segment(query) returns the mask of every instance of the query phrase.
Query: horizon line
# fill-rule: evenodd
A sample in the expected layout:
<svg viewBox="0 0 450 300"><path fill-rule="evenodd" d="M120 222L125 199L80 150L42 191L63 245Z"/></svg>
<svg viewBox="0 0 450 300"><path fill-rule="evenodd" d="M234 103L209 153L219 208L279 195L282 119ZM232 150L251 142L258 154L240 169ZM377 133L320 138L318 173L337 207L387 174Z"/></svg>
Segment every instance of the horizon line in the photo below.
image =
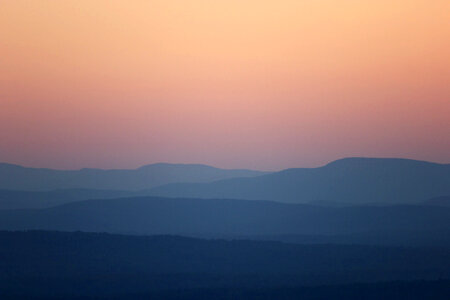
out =
<svg viewBox="0 0 450 300"><path fill-rule="evenodd" d="M335 159L331 160L313 167L303 167L299 166L284 168L273 170L264 170L248 168L226 168L204 163L191 163L179 162L181 163L163 161L159 162L144 164L134 168L108 168L90 167L86 167L70 169L71 168L65 169L45 167L36 167L24 165L17 163L13 163L0 161L0 165L7 165L11 166L24 168L29 169L42 169L58 171L71 171L94 170L106 171L119 170L138 170L145 167L161 165L176 166L198 166L224 170L230 170L239 171L237 170L251 171L265 173L273 173L280 172L285 170L294 169L313 169L323 167L336 162L344 160L353 159L390 160L403 160L421 162L433 164L444 165L449 165L450 163L444 163L433 161L420 159L399 157L382 157L360 156L348 156Z"/></svg>

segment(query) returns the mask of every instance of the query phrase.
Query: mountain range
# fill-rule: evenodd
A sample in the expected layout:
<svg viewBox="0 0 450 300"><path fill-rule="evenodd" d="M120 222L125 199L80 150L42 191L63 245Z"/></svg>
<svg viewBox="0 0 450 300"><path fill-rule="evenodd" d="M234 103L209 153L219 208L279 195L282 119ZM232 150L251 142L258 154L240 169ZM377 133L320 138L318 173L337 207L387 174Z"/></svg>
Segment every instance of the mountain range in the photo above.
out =
<svg viewBox="0 0 450 300"><path fill-rule="evenodd" d="M175 183L157 187L151 190L150 194L156 196L175 197L245 199L252 200L267 200L294 203L333 203L356 204L406 204L419 203L431 198L450 195L450 165L403 159L351 158L347 158L330 163L322 167L289 169L274 173L250 178L235 178L207 183Z"/></svg>
<svg viewBox="0 0 450 300"><path fill-rule="evenodd" d="M290 204L266 201L174 198L136 197L131 198L86 200L44 209L10 210L0 210L0 230L28 230L32 229L47 230L102 232L145 235L170 234L204 237L275 236L298 235L344 235L374 233L397 233L401 232L412 233L417 236L424 234L441 236L443 232L450 232L450 208L431 206L412 205L328 207L300 204ZM374 239L383 239L383 234Z"/></svg>
<svg viewBox="0 0 450 300"><path fill-rule="evenodd" d="M19 190L38 190L42 191L58 189L92 189L115 190L128 190L133 191L147 189L161 185L170 183L183 182L207 182L236 177L249 177L267 174L267 172L263 172L243 169L221 169L205 165L195 164L173 164L161 163L148 165L135 169L116 169L106 170L100 169L58 170L42 168L29 168L11 164L2 163L0 166L0 189Z"/></svg>
<svg viewBox="0 0 450 300"><path fill-rule="evenodd" d="M112 170L86 169L67 171L28 168L0 163L0 299L82 299L89 297L99 299L405 299L448 299L450 255L450 165L402 159L347 158L333 162L321 167L289 169L271 173L247 170L225 170L202 165L155 164L132 170Z"/></svg>
<svg viewBox="0 0 450 300"><path fill-rule="evenodd" d="M201 165L180 165L160 164L150 165L134 170L112 170L84 169L76 171L66 171L26 168L14 165L0 164L0 209L44 208L81 200L144 196L221 199L267 200L279 202L313 204L325 206L418 204L430 201L426 204L449 202L444 200L450 193L450 165L402 159L349 158L332 162L322 167L289 169L274 173L246 170L227 170Z"/></svg>

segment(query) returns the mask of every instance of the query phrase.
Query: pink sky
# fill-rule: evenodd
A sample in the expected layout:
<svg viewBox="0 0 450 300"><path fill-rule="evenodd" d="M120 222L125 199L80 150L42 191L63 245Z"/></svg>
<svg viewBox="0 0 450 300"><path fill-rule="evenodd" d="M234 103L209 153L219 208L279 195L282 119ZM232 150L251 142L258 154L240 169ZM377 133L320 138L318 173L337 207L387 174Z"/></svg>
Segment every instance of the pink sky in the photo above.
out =
<svg viewBox="0 0 450 300"><path fill-rule="evenodd" d="M361 1L222 0L88 1L37 1L5 0L0 3L0 161L39 167L66 168L98 167L107 168L130 168L153 162L202 163L229 168L250 168L274 170L290 167L317 166L338 158L354 156L401 157L450 163L450 4L447 0Z"/></svg>

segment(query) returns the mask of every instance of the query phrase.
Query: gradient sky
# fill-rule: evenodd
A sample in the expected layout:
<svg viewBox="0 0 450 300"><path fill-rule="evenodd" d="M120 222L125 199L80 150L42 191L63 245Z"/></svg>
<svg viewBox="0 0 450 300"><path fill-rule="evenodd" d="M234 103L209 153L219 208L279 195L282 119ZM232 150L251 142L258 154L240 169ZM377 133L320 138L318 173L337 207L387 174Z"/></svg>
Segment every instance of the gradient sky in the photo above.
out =
<svg viewBox="0 0 450 300"><path fill-rule="evenodd" d="M204 163L227 168L239 167L274 170L290 167L316 166L338 158L350 156L402 157L450 163L450 0L354 0L228 0L84 1L80 0L46 1L0 0L0 161L38 167L67 168L96 167L108 168L133 167L156 162Z"/></svg>

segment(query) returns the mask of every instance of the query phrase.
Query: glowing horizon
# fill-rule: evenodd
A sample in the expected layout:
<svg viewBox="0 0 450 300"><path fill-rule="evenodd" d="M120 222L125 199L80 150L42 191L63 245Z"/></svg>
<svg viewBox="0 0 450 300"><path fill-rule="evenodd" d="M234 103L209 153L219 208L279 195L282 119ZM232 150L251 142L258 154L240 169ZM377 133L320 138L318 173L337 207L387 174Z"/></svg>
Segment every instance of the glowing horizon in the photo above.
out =
<svg viewBox="0 0 450 300"><path fill-rule="evenodd" d="M202 163L219 167L276 170L292 167L317 166L339 158L355 156L408 158L445 163L450 163L450 39L450 2L442 0L363 1L335 0L309 1L166 0L144 1L39 1L5 0L0 5L0 161L38 167L73 169L88 167L111 168L131 168L155 162Z"/></svg>

